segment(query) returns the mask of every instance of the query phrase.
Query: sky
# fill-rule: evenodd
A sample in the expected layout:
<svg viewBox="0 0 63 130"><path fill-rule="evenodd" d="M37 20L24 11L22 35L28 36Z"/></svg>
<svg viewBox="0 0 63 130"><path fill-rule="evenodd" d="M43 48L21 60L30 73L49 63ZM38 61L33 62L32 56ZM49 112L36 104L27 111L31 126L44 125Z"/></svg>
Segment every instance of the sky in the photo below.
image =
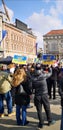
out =
<svg viewBox="0 0 63 130"><path fill-rule="evenodd" d="M63 29L63 0L4 0L6 6L10 17L11 18L11 22L14 23L16 18L21 21L25 23L26 23L29 28L32 28L32 30L35 36L36 34L37 38L36 42L38 43L38 47L41 48L43 48L43 35L44 35L50 31L52 30ZM4 11L2 3L2 1L0 0L0 10Z"/></svg>

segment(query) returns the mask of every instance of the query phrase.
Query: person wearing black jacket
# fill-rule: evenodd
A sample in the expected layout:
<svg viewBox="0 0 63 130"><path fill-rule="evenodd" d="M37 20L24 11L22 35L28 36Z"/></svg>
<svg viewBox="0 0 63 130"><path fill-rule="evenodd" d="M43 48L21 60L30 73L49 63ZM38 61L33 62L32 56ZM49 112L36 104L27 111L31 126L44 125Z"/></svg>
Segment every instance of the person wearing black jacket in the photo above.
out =
<svg viewBox="0 0 63 130"><path fill-rule="evenodd" d="M28 81L24 83L23 83L16 87L16 93L15 97L16 109L16 117L17 125L23 125L23 126L28 124L30 122L28 121L27 120L27 112L26 112L28 105L30 102L30 96L32 93L29 87L28 82ZM22 110L22 116L21 113L21 108ZM27 87L27 85L28 85L28 86ZM22 118L21 119L21 117L22 117Z"/></svg>
<svg viewBox="0 0 63 130"><path fill-rule="evenodd" d="M40 63L37 63L36 66L34 73L32 77L33 82L33 86L35 90L34 103L36 107L39 121L38 127L41 128L43 127L42 110L42 103L43 105L47 116L48 124L49 125L50 125L56 122L54 120L53 121L51 116L50 105L48 95L47 83L46 79L52 75L52 69L50 68L48 73L46 73L43 71Z"/></svg>
<svg viewBox="0 0 63 130"><path fill-rule="evenodd" d="M50 82L49 89L49 99L51 99L53 95L53 99L56 99L56 88L57 76L57 67L55 67L55 65L50 66L52 67L52 74L50 78L49 79L49 84ZM53 87L53 91L52 93L52 89Z"/></svg>
<svg viewBox="0 0 63 130"><path fill-rule="evenodd" d="M27 113L26 115L27 112L26 111L27 107L30 102L30 96L32 93L31 89L30 88L30 84L28 74L26 74L26 80L22 81L21 81L20 75L21 77L23 72L24 74L23 70L24 72L24 70L18 68L15 73L15 79L17 75L17 78L18 78L18 77L19 75L20 81L19 79L18 79L17 80L16 84L17 82L18 84L18 80L19 80L19 84L17 86L15 83L15 81L16 79L12 81L14 81L14 84L13 85L16 85L16 86L15 89L16 87L15 97L16 111L16 119L17 125L23 125L23 126L28 124L30 122L28 121L27 120L27 115L26 117ZM22 113L21 115L21 111L22 109ZM21 71L22 73L19 72Z"/></svg>
<svg viewBox="0 0 63 130"><path fill-rule="evenodd" d="M60 75L59 86L59 90L58 88L59 92L61 99L61 121L60 130L63 130L63 68L62 71Z"/></svg>

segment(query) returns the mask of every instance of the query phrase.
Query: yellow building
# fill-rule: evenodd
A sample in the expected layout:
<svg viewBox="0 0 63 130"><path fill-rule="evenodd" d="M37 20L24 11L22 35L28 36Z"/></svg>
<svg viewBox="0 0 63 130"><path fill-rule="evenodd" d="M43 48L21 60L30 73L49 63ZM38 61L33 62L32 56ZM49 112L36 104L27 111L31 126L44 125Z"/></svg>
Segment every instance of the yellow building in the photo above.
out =
<svg viewBox="0 0 63 130"><path fill-rule="evenodd" d="M21 55L29 57L29 60L31 60L35 58L36 56L36 36L34 36L31 29L27 28L27 25L26 24L22 22L17 19L16 18L15 24L12 24L7 22L3 20L2 16L0 16L0 39L1 43L0 46L3 50L3 53L4 57L10 56L14 57L12 56L17 55L23 56ZM6 31L7 33L4 38L2 41L2 37L3 33L2 35L2 30Z"/></svg>

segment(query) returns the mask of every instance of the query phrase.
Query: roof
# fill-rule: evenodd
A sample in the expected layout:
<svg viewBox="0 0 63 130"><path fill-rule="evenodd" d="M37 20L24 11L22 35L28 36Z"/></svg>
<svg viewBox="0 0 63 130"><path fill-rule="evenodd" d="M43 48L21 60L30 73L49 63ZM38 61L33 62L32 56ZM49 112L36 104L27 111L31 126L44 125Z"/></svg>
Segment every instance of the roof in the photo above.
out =
<svg viewBox="0 0 63 130"><path fill-rule="evenodd" d="M61 30L52 30L43 36L55 35L63 35L63 29L59 29Z"/></svg>

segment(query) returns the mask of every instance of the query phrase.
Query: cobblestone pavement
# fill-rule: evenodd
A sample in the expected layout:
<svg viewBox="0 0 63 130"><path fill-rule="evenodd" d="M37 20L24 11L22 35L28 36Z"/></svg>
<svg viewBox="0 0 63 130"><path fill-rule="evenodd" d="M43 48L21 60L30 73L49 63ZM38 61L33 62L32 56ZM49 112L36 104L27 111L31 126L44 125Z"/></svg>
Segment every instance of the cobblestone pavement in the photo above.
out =
<svg viewBox="0 0 63 130"><path fill-rule="evenodd" d="M30 122L27 126L17 126L16 124L16 120L15 116L9 117L5 116L4 118L0 118L0 130L9 130L7 129L12 130L36 130L37 129L38 121L36 110L34 105L32 101L31 104L32 106L33 104L33 108L27 109L27 120L31 121ZM47 124L46 115L43 108L43 115L44 123L44 127L41 129L46 130L60 130L60 126L61 112L60 98L57 94L57 96L55 100L51 99L50 102L51 110L53 119L57 121L56 122L54 125L48 126ZM6 109L5 107L5 111L6 113Z"/></svg>

